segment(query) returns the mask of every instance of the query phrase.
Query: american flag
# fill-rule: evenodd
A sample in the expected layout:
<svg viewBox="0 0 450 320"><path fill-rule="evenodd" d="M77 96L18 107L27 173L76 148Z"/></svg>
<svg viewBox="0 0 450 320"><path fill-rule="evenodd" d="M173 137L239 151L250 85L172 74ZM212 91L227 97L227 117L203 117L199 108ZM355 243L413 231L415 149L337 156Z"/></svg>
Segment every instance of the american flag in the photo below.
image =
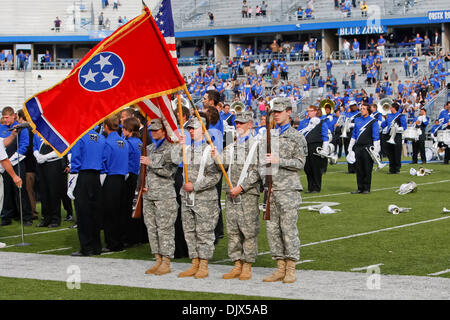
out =
<svg viewBox="0 0 450 320"><path fill-rule="evenodd" d="M174 25L171 4L171 0L162 0L157 13L154 18L156 23L160 30L165 40L173 59L176 65L177 61L176 46L174 32Z"/></svg>
<svg viewBox="0 0 450 320"><path fill-rule="evenodd" d="M146 100L138 103L138 106L152 118L160 118L165 126L168 135L172 141L177 141L179 137L177 122L172 106L170 96L165 96ZM174 33L174 26L172 14L171 1L169 0L163 0L161 1L157 14L153 17L162 34L165 39L168 49L172 57L174 64L177 65L176 47Z"/></svg>

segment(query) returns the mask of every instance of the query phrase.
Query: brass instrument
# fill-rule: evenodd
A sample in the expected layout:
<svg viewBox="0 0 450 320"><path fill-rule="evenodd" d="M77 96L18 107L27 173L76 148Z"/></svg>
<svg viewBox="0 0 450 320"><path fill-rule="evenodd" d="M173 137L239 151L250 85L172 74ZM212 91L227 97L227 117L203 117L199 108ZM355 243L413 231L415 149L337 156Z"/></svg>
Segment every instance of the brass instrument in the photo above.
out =
<svg viewBox="0 0 450 320"><path fill-rule="evenodd" d="M331 150L331 147L330 150L324 152L323 148L319 147L316 148L316 153L313 154L322 158L327 158L330 164L332 165L337 163L338 159L338 158L337 154L328 151L334 150L334 146L331 144L329 145L333 146Z"/></svg>
<svg viewBox="0 0 450 320"><path fill-rule="evenodd" d="M370 146L372 147L366 147L366 150L369 154L373 161L377 164L377 168L376 171L380 170L386 166L388 164L383 164L381 161L379 154L375 152L375 150L374 146Z"/></svg>
<svg viewBox="0 0 450 320"><path fill-rule="evenodd" d="M335 113L334 112L335 104L335 102L329 99L325 99L320 102L319 107L321 109L322 113L322 115L326 115L325 108L326 106L330 106L331 108L331 114Z"/></svg>
<svg viewBox="0 0 450 320"><path fill-rule="evenodd" d="M230 110L234 112L236 114L244 111L246 107L243 102L238 101L234 101L230 106Z"/></svg>
<svg viewBox="0 0 450 320"><path fill-rule="evenodd" d="M385 98L381 100L380 100L378 104L378 107L379 111L382 115L386 115L390 113L391 113L390 108L392 106L393 102L393 100L389 98Z"/></svg>
<svg viewBox="0 0 450 320"><path fill-rule="evenodd" d="M181 96L181 106L184 107L190 108L190 105L187 99ZM178 97L173 100L172 101L172 107L174 111L178 112Z"/></svg>

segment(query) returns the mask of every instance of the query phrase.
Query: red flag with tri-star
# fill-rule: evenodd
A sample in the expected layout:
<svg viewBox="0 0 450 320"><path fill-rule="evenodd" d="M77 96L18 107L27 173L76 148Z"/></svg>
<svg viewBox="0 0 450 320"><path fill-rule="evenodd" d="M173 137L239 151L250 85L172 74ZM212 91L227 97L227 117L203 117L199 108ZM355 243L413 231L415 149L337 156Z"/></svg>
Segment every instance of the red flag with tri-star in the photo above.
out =
<svg viewBox="0 0 450 320"><path fill-rule="evenodd" d="M51 88L35 95L25 102L24 111L34 131L52 146L59 155L65 155L80 137L97 124L126 107L136 104L141 101L168 95L184 88L185 84L168 50L163 37L147 7L144 7L143 13L120 28L101 42L85 56L66 78Z"/></svg>

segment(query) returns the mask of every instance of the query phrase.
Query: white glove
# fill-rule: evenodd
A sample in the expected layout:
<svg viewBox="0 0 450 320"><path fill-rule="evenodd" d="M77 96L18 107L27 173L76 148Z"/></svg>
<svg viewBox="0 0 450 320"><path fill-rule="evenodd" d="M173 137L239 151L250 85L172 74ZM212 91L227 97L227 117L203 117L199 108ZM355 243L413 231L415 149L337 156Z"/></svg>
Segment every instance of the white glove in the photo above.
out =
<svg viewBox="0 0 450 320"><path fill-rule="evenodd" d="M354 128L355 124L354 123L350 123L349 126L350 129Z"/></svg>
<svg viewBox="0 0 450 320"><path fill-rule="evenodd" d="M100 174L100 180L101 186L103 186L106 176L106 174Z"/></svg>
<svg viewBox="0 0 450 320"><path fill-rule="evenodd" d="M322 154L327 155L328 155L329 151L329 141L324 141L322 145Z"/></svg>
<svg viewBox="0 0 450 320"><path fill-rule="evenodd" d="M374 141L374 150L375 154L379 154L381 150L380 144L380 140L376 140L378 141Z"/></svg>
<svg viewBox="0 0 450 320"><path fill-rule="evenodd" d="M356 161L356 159L354 151L352 150L353 151L349 151L347 156L346 157L347 162L350 164L354 164Z"/></svg>
<svg viewBox="0 0 450 320"><path fill-rule="evenodd" d="M125 175L125 181L128 179L129 175L129 173Z"/></svg>
<svg viewBox="0 0 450 320"><path fill-rule="evenodd" d="M74 190L77 182L78 174L69 174L68 185L68 189L67 194L70 199L73 200L75 199L75 197L73 193Z"/></svg>
<svg viewBox="0 0 450 320"><path fill-rule="evenodd" d="M49 153L45 155L44 154L45 160L46 161L52 160L58 158L60 157L55 153L57 152L53 151Z"/></svg>
<svg viewBox="0 0 450 320"><path fill-rule="evenodd" d="M353 147L355 144L356 140L353 138L351 138L348 148L348 153L353 152Z"/></svg>
<svg viewBox="0 0 450 320"><path fill-rule="evenodd" d="M35 157L38 164L41 164L45 162L46 161L45 156L39 153L40 152L36 150L36 151L33 152L33 154Z"/></svg>

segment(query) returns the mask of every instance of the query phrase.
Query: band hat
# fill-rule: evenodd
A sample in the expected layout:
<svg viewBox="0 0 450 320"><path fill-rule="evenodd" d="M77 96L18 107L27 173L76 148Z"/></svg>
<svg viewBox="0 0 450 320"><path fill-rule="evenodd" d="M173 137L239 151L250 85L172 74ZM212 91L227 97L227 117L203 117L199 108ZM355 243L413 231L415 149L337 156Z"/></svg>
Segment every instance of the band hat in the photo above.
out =
<svg viewBox="0 0 450 320"><path fill-rule="evenodd" d="M161 120L159 118L157 119L152 119L150 122L150 126L149 130L152 131L154 131L162 129L163 127Z"/></svg>
<svg viewBox="0 0 450 320"><path fill-rule="evenodd" d="M357 102L355 100L351 100L349 103L349 106L356 105L357 105Z"/></svg>
<svg viewBox="0 0 450 320"><path fill-rule="evenodd" d="M273 101L273 105L272 110L277 112L281 112L292 106L289 98L275 98Z"/></svg>
<svg viewBox="0 0 450 320"><path fill-rule="evenodd" d="M247 123L248 122L253 121L253 113L251 112L239 112L241 113L237 113L236 117L235 122L243 123Z"/></svg>
<svg viewBox="0 0 450 320"><path fill-rule="evenodd" d="M198 119L197 117L193 117L187 122L186 127L187 128L191 128L196 129L202 127L201 123ZM202 121L206 128L206 119L203 117L201 117Z"/></svg>

